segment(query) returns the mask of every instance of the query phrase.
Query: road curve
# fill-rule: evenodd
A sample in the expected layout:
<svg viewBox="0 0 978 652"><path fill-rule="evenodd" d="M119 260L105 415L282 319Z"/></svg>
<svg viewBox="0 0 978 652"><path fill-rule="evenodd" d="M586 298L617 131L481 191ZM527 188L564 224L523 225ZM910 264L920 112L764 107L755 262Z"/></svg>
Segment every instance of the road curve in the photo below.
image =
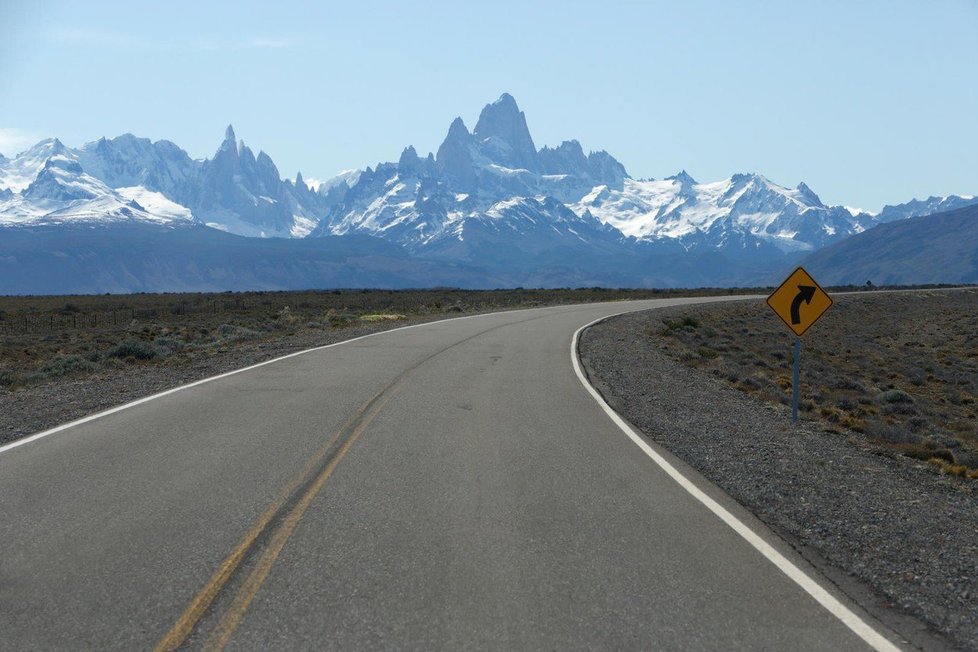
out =
<svg viewBox="0 0 978 652"><path fill-rule="evenodd" d="M823 581L785 545L717 490L687 471L689 482L733 514L733 518L851 612L865 630L860 635L805 589L623 433L576 375L569 348L576 329L596 319L621 312L710 299L679 299L524 310L429 323L306 352L156 398L0 451L0 642L4 649L303 649L552 649L815 650L884 649L894 637Z"/></svg>

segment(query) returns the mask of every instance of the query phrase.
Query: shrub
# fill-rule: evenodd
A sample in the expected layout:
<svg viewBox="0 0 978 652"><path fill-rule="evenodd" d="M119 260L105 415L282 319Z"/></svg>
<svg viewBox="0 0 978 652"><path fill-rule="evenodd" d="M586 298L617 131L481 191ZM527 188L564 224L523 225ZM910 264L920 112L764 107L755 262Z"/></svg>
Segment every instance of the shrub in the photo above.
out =
<svg viewBox="0 0 978 652"><path fill-rule="evenodd" d="M909 428L913 431L919 431L923 429L929 425L929 422L927 418L920 416L913 416L908 422Z"/></svg>
<svg viewBox="0 0 978 652"><path fill-rule="evenodd" d="M911 395L899 389L891 389L881 393L877 396L877 400L882 403L887 403L891 404L898 403L904 403L913 404L915 401Z"/></svg>
<svg viewBox="0 0 978 652"><path fill-rule="evenodd" d="M892 444L918 444L922 441L922 437L911 432L899 426L890 426L874 424L870 431L870 434L885 442Z"/></svg>
<svg viewBox="0 0 978 652"><path fill-rule="evenodd" d="M667 335L678 330L691 331L696 329L700 324L699 320L692 316L687 315L677 320L664 319L662 320L665 327L661 334Z"/></svg>
<svg viewBox="0 0 978 652"><path fill-rule="evenodd" d="M70 374L90 371L95 369L96 365L84 358L78 355L61 355L49 361L38 370L38 375L44 378L64 376Z"/></svg>
<svg viewBox="0 0 978 652"><path fill-rule="evenodd" d="M157 357L161 354L152 344L138 340L127 340L117 345L108 351L106 355L111 358L145 360L149 360Z"/></svg>
<svg viewBox="0 0 978 652"><path fill-rule="evenodd" d="M887 403L882 410L882 414L893 415L913 416L919 414L912 403L903 402Z"/></svg>
<svg viewBox="0 0 978 652"><path fill-rule="evenodd" d="M709 347L705 346L701 346L697 348L697 353L701 358L708 359L712 359L717 358L719 354L713 349Z"/></svg>
<svg viewBox="0 0 978 652"><path fill-rule="evenodd" d="M236 325L224 323L217 328L217 335L219 339L228 342L235 342L255 339L260 337L261 333L251 329ZM272 328L267 328L267 324L265 330L277 330L281 327L276 326Z"/></svg>
<svg viewBox="0 0 978 652"><path fill-rule="evenodd" d="M839 390L845 390L863 392L865 391L865 387L859 382L851 378L836 378L831 384L831 388Z"/></svg>
<svg viewBox="0 0 978 652"><path fill-rule="evenodd" d="M759 390L762 386L760 382L754 378L749 377L745 378L741 381L741 387L749 391Z"/></svg>
<svg viewBox="0 0 978 652"><path fill-rule="evenodd" d="M851 411L857 409L857 403L847 398L843 398L836 402L836 407L842 410Z"/></svg>
<svg viewBox="0 0 978 652"><path fill-rule="evenodd" d="M173 337L159 337L154 340L152 344L156 348L160 355L166 356L184 350L187 346L185 342L181 339Z"/></svg>
<svg viewBox="0 0 978 652"><path fill-rule="evenodd" d="M967 450L957 450L955 453L955 461L958 463L974 469L978 469L978 452Z"/></svg>
<svg viewBox="0 0 978 652"><path fill-rule="evenodd" d="M327 317L331 328L342 328L350 325L355 318L355 316L348 314L328 314Z"/></svg>

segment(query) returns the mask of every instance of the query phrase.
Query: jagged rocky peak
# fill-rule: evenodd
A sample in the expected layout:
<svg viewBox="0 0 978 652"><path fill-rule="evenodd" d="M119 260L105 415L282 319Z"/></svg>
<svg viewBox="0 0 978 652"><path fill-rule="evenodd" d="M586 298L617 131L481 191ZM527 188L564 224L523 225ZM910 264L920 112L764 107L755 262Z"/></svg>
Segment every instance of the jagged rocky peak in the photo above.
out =
<svg viewBox="0 0 978 652"><path fill-rule="evenodd" d="M258 172L259 180L263 187L267 192L275 192L281 182L281 177L277 168L271 157L263 151L260 151L256 160L256 167Z"/></svg>
<svg viewBox="0 0 978 652"><path fill-rule="evenodd" d="M825 206L815 192L803 182L800 182L797 186L797 190L803 198L806 204L817 207L824 208Z"/></svg>
<svg viewBox="0 0 978 652"><path fill-rule="evenodd" d="M414 174L418 172L421 166L422 162L418 156L414 147L409 145L402 152L399 158L397 166L399 173L404 174Z"/></svg>
<svg viewBox="0 0 978 652"><path fill-rule="evenodd" d="M67 149L61 141L57 138L51 138L40 141L39 145L49 148L52 155L59 154L63 154L67 153Z"/></svg>
<svg viewBox="0 0 978 652"><path fill-rule="evenodd" d="M621 188L625 179L630 178L624 166L610 154L602 149L600 151L592 152L588 155L588 164L592 177L596 180L605 185L619 189Z"/></svg>
<svg viewBox="0 0 978 652"><path fill-rule="evenodd" d="M127 147L134 148L142 146L144 147L150 145L151 141L147 138L140 138L131 133L127 132L112 139L112 142L118 145L122 145ZM100 140L105 141L104 137Z"/></svg>
<svg viewBox="0 0 978 652"><path fill-rule="evenodd" d="M225 131L225 136L219 148L218 152L232 152L237 153L238 146L236 136L233 127L229 124Z"/></svg>
<svg viewBox="0 0 978 652"><path fill-rule="evenodd" d="M447 136L438 149L436 160L439 171L455 183L461 190L467 190L475 185L476 177L471 150L473 143L472 135L468 131L461 118L457 117L450 126Z"/></svg>
<svg viewBox="0 0 978 652"><path fill-rule="evenodd" d="M277 167L269 155L262 150L260 150L257 159L257 164L262 167L268 168L275 171L276 178L279 178Z"/></svg>
<svg viewBox="0 0 978 652"><path fill-rule="evenodd" d="M581 145L577 140L568 140L563 142L556 148L543 147L537 154L543 174L572 174L576 176L585 177L591 175L587 160Z"/></svg>
<svg viewBox="0 0 978 652"><path fill-rule="evenodd" d="M732 176L731 180L741 183L752 183L759 186L767 186L778 185L762 174L754 172L749 172L747 173L737 173Z"/></svg>
<svg viewBox="0 0 978 652"><path fill-rule="evenodd" d="M470 140L471 136L461 117L456 117L450 125L448 133L444 142L450 142L461 141L466 142Z"/></svg>
<svg viewBox="0 0 978 652"><path fill-rule="evenodd" d="M238 155L242 162L242 166L248 169L253 169L256 165L256 160L254 154L251 149L247 146L243 140L240 140L238 147Z"/></svg>
<svg viewBox="0 0 978 652"><path fill-rule="evenodd" d="M48 138L40 141L26 150L18 154L17 159L26 160L33 160L40 167L43 161L50 157L59 155L68 156L71 154L68 148L57 138Z"/></svg>
<svg viewBox="0 0 978 652"><path fill-rule="evenodd" d="M684 168L677 174L666 178L666 180L678 181L683 188L699 184L691 175L690 176Z"/></svg>
<svg viewBox="0 0 978 652"><path fill-rule="evenodd" d="M485 106L481 113L473 134L487 152L491 158L512 168L522 168L539 173L540 167L535 146L526 123L525 115L519 108L514 98L507 93L503 93L498 100Z"/></svg>

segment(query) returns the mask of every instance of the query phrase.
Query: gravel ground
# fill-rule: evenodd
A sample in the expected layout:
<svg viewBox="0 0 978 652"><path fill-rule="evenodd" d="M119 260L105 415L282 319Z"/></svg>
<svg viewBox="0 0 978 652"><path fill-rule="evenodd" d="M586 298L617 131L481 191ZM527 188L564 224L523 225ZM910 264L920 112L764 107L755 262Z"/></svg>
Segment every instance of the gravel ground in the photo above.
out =
<svg viewBox="0 0 978 652"><path fill-rule="evenodd" d="M137 365L100 372L80 378L66 378L12 390L0 388L0 445L87 415L185 384L302 350L408 325L444 319L443 314L423 317L413 317L398 321L363 324L337 330L305 331L275 340L239 343L214 350L205 351L174 364Z"/></svg>
<svg viewBox="0 0 978 652"><path fill-rule="evenodd" d="M792 424L788 408L765 404L733 389L709 375L674 362L659 350L660 344L645 334L649 327L661 327L662 310L615 317L585 331L579 345L586 372L610 405L649 437L685 461L759 517L863 605L918 645L978 650L978 494L975 481L939 475L920 462L871 450L860 438L826 432L813 423ZM912 632L914 619L925 624L927 631Z"/></svg>

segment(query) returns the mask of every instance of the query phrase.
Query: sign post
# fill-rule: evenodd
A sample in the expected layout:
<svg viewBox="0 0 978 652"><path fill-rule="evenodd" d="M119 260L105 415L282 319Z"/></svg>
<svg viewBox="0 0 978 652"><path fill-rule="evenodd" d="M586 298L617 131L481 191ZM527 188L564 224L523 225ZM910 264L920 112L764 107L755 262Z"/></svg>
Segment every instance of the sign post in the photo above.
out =
<svg viewBox="0 0 978 652"><path fill-rule="evenodd" d="M792 419L797 422L800 385L800 365L801 337L833 304L832 299L802 267L798 267L767 299L767 304L782 320L795 335L792 404Z"/></svg>
<svg viewBox="0 0 978 652"><path fill-rule="evenodd" d="M792 420L798 422L798 413L800 374L800 361L801 341L800 337L796 337L794 344L793 386L792 403Z"/></svg>

